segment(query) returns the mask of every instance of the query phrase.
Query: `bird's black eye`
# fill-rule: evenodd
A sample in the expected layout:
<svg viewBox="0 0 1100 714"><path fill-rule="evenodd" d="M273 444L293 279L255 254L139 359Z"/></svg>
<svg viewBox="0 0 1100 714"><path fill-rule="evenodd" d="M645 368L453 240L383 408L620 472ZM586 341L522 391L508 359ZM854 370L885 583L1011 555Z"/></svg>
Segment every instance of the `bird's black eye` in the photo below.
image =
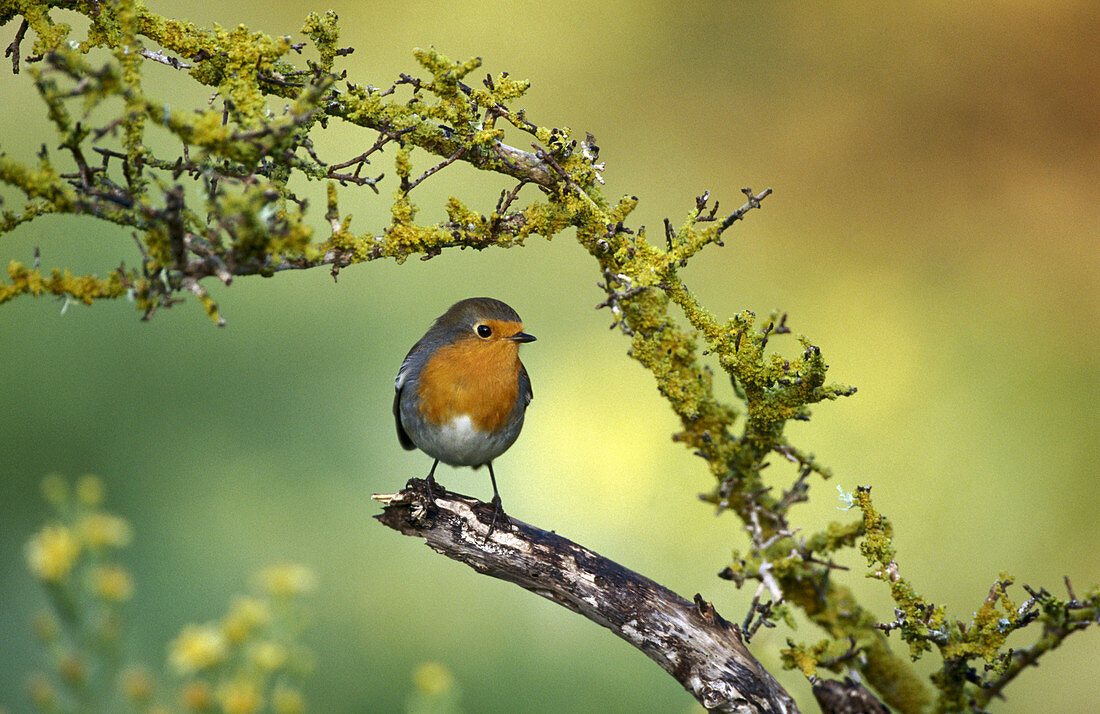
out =
<svg viewBox="0 0 1100 714"><path fill-rule="evenodd" d="M476 331L479 337L484 338L489 338L492 334L492 330L489 326L484 324L481 324L476 326Z"/></svg>

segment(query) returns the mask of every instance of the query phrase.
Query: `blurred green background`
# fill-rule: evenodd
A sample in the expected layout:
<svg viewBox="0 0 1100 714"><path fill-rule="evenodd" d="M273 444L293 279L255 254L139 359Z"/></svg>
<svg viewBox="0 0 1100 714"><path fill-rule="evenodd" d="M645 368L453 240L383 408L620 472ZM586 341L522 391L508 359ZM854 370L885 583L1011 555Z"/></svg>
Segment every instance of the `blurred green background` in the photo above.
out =
<svg viewBox="0 0 1100 714"><path fill-rule="evenodd" d="M208 26L244 24L274 34L296 34L308 9L338 11L349 79L382 87L416 68L411 48L432 45L453 58L482 56L485 71L531 79L525 105L533 122L594 133L607 163L607 195L641 197L630 226L646 225L657 241L665 215L677 225L704 189L731 211L743 201L739 188L772 186L776 193L684 272L713 312L786 310L789 325L823 347L834 379L859 386L856 397L817 407L812 423L792 426L792 439L835 469L832 483L815 482L800 522L807 531L854 515L837 512L835 486L873 485L876 505L895 522L901 570L929 598L969 618L1001 570L1060 593L1064 574L1082 591L1100 580L1096 426L1098 385L1097 240L1100 214L1100 4L1055 0L890 7L875 3L599 3L265 2L209 3L151 1L153 10ZM108 482L109 507L130 519L137 535L127 555L138 585L129 612L132 657L156 663L182 624L219 618L253 569L279 560L309 563L320 577L310 638L318 664L307 693L317 712L399 711L409 699L415 666L433 660L452 672L463 710L474 712L694 711L694 701L645 657L586 620L514 587L482 577L375 523L371 493L393 491L431 464L396 444L390 413L393 375L409 346L451 301L479 293L513 304L539 341L522 350L536 392L522 439L494 465L509 514L579 541L689 597L699 591L728 619L741 620L752 594L714 577L745 539L733 517L718 517L695 497L713 485L701 462L668 438L677 422L602 311L594 262L566 235L513 251L449 252L428 262L376 263L347 268L335 285L325 270L240 280L229 290L210 285L230 325L216 330L193 300L144 322L126 301L62 310L58 301L21 299L0 307L0 663L0 703L22 712L27 670L40 660L27 622L44 601L24 566L23 543L49 514L37 487L44 473L99 474ZM997 712L1087 711L1100 696L1100 648L1096 631L1075 637L1012 685ZM138 257L129 235L89 221L44 219L2 238L0 261L29 260L36 245L46 266L100 272ZM3 75L2 148L28 160L51 135L27 76ZM505 184L456 165L417 189L422 221L436 220L450 192L486 213ZM355 214L355 231L380 230L387 222L391 182L381 191L341 189L341 208ZM330 162L356 154L374 138L334 125L320 149ZM887 620L891 602L850 557L846 580ZM440 468L441 483L484 498L491 494L486 473ZM179 84L165 68L151 71L175 104L203 103L210 90ZM758 634L751 647L773 671L789 630ZM811 712L805 682L788 673L780 678ZM793 637L816 641L820 633L803 626ZM303 187L319 207L323 186ZM388 155L374 166L394 176ZM5 46L17 28L0 29Z"/></svg>

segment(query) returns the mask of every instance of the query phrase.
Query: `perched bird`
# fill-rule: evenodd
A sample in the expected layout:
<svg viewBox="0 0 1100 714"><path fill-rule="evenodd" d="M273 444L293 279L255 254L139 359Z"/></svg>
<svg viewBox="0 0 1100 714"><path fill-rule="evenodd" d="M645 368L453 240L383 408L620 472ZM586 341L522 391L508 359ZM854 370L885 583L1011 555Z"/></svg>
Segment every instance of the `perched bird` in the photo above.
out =
<svg viewBox="0 0 1100 714"><path fill-rule="evenodd" d="M452 305L411 348L396 377L393 409L399 443L407 450L419 448L435 460L427 477L429 498L433 498L434 472L440 461L453 466L488 467L494 493L492 501L494 508L490 534L502 509L491 461L512 446L522 429L526 407L532 399L531 381L518 355L519 345L537 339L524 331L520 317L510 306L498 300L484 297L466 299Z"/></svg>

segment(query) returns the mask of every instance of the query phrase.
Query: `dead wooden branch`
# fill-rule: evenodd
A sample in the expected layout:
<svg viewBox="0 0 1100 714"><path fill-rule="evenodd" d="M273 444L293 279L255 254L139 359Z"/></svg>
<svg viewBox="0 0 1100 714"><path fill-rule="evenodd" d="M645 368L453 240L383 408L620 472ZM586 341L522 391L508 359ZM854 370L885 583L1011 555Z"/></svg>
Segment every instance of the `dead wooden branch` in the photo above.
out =
<svg viewBox="0 0 1100 714"><path fill-rule="evenodd" d="M486 575L509 581L566 607L607 628L645 653L676 679L708 710L744 714L798 714L794 701L743 645L739 628L723 619L699 594L692 603L655 582L558 535L512 519L509 527L499 527L490 535L491 505L436 487L434 505L427 500L423 481L415 478L398 494L374 496L386 507L376 519L402 533L424 538L429 547Z"/></svg>

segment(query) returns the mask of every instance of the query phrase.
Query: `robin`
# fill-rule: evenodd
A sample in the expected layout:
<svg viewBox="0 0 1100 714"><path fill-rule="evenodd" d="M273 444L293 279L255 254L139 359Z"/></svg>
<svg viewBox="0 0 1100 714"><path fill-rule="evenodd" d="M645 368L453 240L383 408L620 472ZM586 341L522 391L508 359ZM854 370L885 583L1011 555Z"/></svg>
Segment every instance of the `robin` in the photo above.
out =
<svg viewBox="0 0 1100 714"><path fill-rule="evenodd" d="M396 377L393 409L399 443L407 450L418 448L435 459L427 478L429 499L433 499L434 472L440 461L453 466L488 467L494 493L491 533L502 510L491 461L512 446L522 428L525 410L532 398L531 382L518 354L519 345L537 339L523 331L522 319L509 305L490 297L464 299L451 306L411 348Z"/></svg>

